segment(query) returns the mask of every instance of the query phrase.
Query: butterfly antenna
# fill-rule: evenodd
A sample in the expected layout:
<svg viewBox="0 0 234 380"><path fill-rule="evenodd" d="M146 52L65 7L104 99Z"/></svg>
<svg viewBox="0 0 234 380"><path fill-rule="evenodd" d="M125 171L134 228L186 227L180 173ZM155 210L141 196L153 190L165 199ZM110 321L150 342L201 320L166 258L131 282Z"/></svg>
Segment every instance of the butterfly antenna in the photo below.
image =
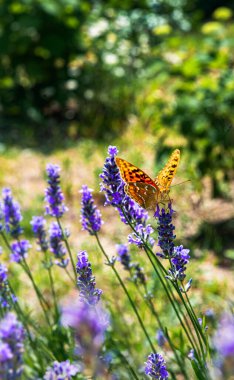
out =
<svg viewBox="0 0 234 380"><path fill-rule="evenodd" d="M180 185L187 182L191 182L191 180L187 180L185 181L184 181L174 185L169 186L172 187L174 187L178 185Z"/></svg>

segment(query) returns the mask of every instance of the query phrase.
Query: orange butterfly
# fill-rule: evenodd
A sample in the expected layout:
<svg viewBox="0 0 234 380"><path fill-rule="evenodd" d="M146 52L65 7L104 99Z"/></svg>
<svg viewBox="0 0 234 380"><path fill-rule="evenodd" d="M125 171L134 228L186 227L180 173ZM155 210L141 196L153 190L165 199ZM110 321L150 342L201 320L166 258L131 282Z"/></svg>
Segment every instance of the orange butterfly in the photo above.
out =
<svg viewBox="0 0 234 380"><path fill-rule="evenodd" d="M118 157L114 158L119 169L121 177L126 184L124 189L126 194L127 194L142 207L146 209L154 209L158 203L166 201L170 201L169 192L171 183L176 173L179 164L180 158L180 150L176 148L171 155L167 163L164 167L159 173L154 180L150 178L147 174L140 169L125 160Z"/></svg>

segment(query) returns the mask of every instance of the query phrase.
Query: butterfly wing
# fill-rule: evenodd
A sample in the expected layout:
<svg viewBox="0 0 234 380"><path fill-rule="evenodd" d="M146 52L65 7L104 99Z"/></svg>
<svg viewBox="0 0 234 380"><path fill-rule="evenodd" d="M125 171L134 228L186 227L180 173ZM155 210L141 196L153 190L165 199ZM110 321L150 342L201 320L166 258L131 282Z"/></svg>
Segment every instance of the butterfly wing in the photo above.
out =
<svg viewBox="0 0 234 380"><path fill-rule="evenodd" d="M164 167L159 173L155 179L155 183L157 184L161 191L168 191L170 187L172 181L176 173L179 164L180 158L180 151L181 150L178 149L174 150L165 166Z"/></svg>
<svg viewBox="0 0 234 380"><path fill-rule="evenodd" d="M146 209L154 209L157 203L158 203L159 191L156 187L150 184L142 182L128 182L130 183L126 184L124 189L126 194L128 195L136 202L142 207Z"/></svg>
<svg viewBox="0 0 234 380"><path fill-rule="evenodd" d="M126 184L124 189L126 194L128 195L142 207L146 209L155 208L156 204L158 203L158 199L160 194L160 190L156 184L147 174L137 167L123 159L116 157L115 160L120 172L121 176L123 180Z"/></svg>
<svg viewBox="0 0 234 380"><path fill-rule="evenodd" d="M154 187L157 188L157 186L154 181L153 179L152 179L144 172L137 167L125 160L118 157L116 157L115 160L120 172L120 174L123 180L126 184L130 183L138 182L142 182L148 184L149 184Z"/></svg>

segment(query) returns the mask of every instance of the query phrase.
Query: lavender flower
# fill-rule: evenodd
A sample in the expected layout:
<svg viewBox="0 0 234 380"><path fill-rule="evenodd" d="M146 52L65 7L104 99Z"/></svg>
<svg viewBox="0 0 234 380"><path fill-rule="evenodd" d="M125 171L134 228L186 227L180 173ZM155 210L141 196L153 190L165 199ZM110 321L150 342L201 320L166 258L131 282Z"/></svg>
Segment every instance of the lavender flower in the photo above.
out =
<svg viewBox="0 0 234 380"><path fill-rule="evenodd" d="M59 362L57 361L53 362L51 366L47 368L46 372L43 379L46 380L72 380L72 377L76 375L79 371L79 369L77 365L71 364L69 360L65 360L67 361Z"/></svg>
<svg viewBox="0 0 234 380"><path fill-rule="evenodd" d="M162 347L164 346L167 340L162 330L160 329L158 329L156 334L156 338L159 346Z"/></svg>
<svg viewBox="0 0 234 380"><path fill-rule="evenodd" d="M165 258L172 257L174 253L174 240L176 236L173 233L173 232L175 228L173 224L172 223L172 216L174 211L172 210L171 205L170 203L169 205L169 210L166 212L164 208L160 209L158 205L157 204L157 209L154 215L154 216L158 218L158 228L157 226L158 234L158 244L162 250L164 252L160 253L157 253L157 255L163 258Z"/></svg>
<svg viewBox="0 0 234 380"><path fill-rule="evenodd" d="M8 313L0 322L0 345L5 344L2 348L2 356L5 361L4 366L0 368L0 373L4 379L20 379L23 368L23 359L22 357L24 349L23 342L25 337L25 333L22 324L17 320L16 316L12 313ZM10 372L11 377L7 377ZM12 354L12 358L10 354L10 350Z"/></svg>
<svg viewBox="0 0 234 380"><path fill-rule="evenodd" d="M18 262L20 262L27 257L28 253L28 251L31 246L28 240L21 240L11 244L11 252L12 252L10 256L12 262L20 263Z"/></svg>
<svg viewBox="0 0 234 380"><path fill-rule="evenodd" d="M133 262L132 267L134 270L133 280L136 284L139 283L143 285L147 284L146 283L146 279L143 269L139 264L140 263L134 263Z"/></svg>
<svg viewBox="0 0 234 380"><path fill-rule="evenodd" d="M92 270L90 262L88 260L88 256L86 252L82 251L78 253L77 258L78 259L76 268L78 276L77 280L77 284L80 290L80 297L82 301L86 301L87 303L91 305L95 305L99 302L102 292L102 290L98 289L95 288L96 282L95 283L95 278L92 274Z"/></svg>
<svg viewBox="0 0 234 380"><path fill-rule="evenodd" d="M0 342L0 360L1 366L4 366L4 363L7 364L6 362L7 362L14 357L11 350L8 344L3 342ZM5 372L6 372L7 366L7 365L6 364L6 369L5 367L4 372L1 371L1 368L0 370L0 374Z"/></svg>
<svg viewBox="0 0 234 380"><path fill-rule="evenodd" d="M174 280L178 279L182 282L186 276L185 272L187 263L188 263L190 258L189 254L190 250L188 249L184 249L182 244L181 246L174 247L174 251L173 256L171 260L172 264L172 268L168 271Z"/></svg>
<svg viewBox="0 0 234 380"><path fill-rule="evenodd" d="M4 229L4 220L3 209L3 205L0 201L0 234Z"/></svg>
<svg viewBox="0 0 234 380"><path fill-rule="evenodd" d="M48 177L47 183L49 185L45 191L45 201L49 203L46 207L46 213L52 216L59 218L68 210L63 201L64 201L64 196L61 189L60 184L60 173L61 169L58 165L48 164L46 168L46 170Z"/></svg>
<svg viewBox="0 0 234 380"><path fill-rule="evenodd" d="M144 246L144 243L153 246L155 241L150 235L154 232L153 228L149 225L148 224L145 228L142 223L135 226L136 233L134 232L128 236L128 240L130 244L134 244L141 248Z"/></svg>
<svg viewBox="0 0 234 380"><path fill-rule="evenodd" d="M202 325L202 321L203 323L202 318L198 318L198 322L201 327Z"/></svg>
<svg viewBox="0 0 234 380"><path fill-rule="evenodd" d="M37 239L37 243L40 247L42 251L47 251L48 247L48 243L46 235L45 226L46 222L44 218L41 216L33 216L32 221L29 223L32 225L32 229L34 234Z"/></svg>
<svg viewBox="0 0 234 380"><path fill-rule="evenodd" d="M122 201L125 196L124 189L124 184L120 176L119 170L115 162L115 157L118 152L117 148L113 146L109 146L108 151L109 157L107 157L104 166L103 171L100 175L100 178L102 178L101 191L105 191L106 203L115 206L121 206Z"/></svg>
<svg viewBox="0 0 234 380"><path fill-rule="evenodd" d="M230 314L223 314L222 319L221 317L220 323L216 332L213 339L214 345L220 355L224 357L234 356L234 316Z"/></svg>
<svg viewBox="0 0 234 380"><path fill-rule="evenodd" d="M190 349L189 353L188 354L188 358L191 360L195 360L195 356L194 349Z"/></svg>
<svg viewBox="0 0 234 380"><path fill-rule="evenodd" d="M77 347L77 352L79 355L83 355L83 357L96 357L102 346L104 341L104 335L109 323L109 319L108 316L98 304L95 308L86 303L74 301L71 304L63 308L62 313L62 320L63 324L69 326L74 330Z"/></svg>
<svg viewBox="0 0 234 380"><path fill-rule="evenodd" d="M49 235L50 249L51 251L54 255L56 259L54 263L63 268L67 267L69 260L68 258L65 258L66 254L66 250L63 243L63 233L61 229L58 224L59 223L53 222L50 227L49 231Z"/></svg>
<svg viewBox="0 0 234 380"><path fill-rule="evenodd" d="M145 225L148 218L148 213L136 203L128 196L125 194L124 189L125 184L122 180L120 175L119 170L115 162L115 157L118 152L117 148L114 146L109 146L108 151L109 157L107 157L103 168L103 172L99 175L102 180L101 187L101 191L105 192L106 201L105 205L111 205L115 207L118 211L120 215L122 221L126 224L130 223L137 224L141 224Z"/></svg>
<svg viewBox="0 0 234 380"><path fill-rule="evenodd" d="M85 185L83 185L81 191L82 195L82 199L81 203L82 207L81 212L81 221L83 229L83 230L87 230L91 235L93 235L100 230L102 222L101 218L101 214L100 212L94 204L94 201L91 192L93 191L90 189Z"/></svg>
<svg viewBox="0 0 234 380"><path fill-rule="evenodd" d="M131 267L131 258L129 254L127 245L121 244L116 246L117 248L118 259L121 263L122 264L124 269L129 271Z"/></svg>
<svg viewBox="0 0 234 380"><path fill-rule="evenodd" d="M207 309L204 314L207 318L214 319L215 317L215 313L213 309Z"/></svg>
<svg viewBox="0 0 234 380"><path fill-rule="evenodd" d="M161 355L157 353L153 353L148 356L148 358L145 368L145 374L150 376L152 379L163 380L168 378L168 373L166 369L166 365L165 361Z"/></svg>
<svg viewBox="0 0 234 380"><path fill-rule="evenodd" d="M16 302L17 299L15 295L11 293L8 283L8 278L7 274L8 270L7 269L4 265L0 263L0 306L5 309L5 308L8 309L11 307L12 302Z"/></svg>
<svg viewBox="0 0 234 380"><path fill-rule="evenodd" d="M3 216L4 214L6 232L11 234L12 237L17 238L19 237L23 230L20 224L22 217L19 205L16 201L13 200L12 194L10 189L5 187L2 191L3 199L2 208Z"/></svg>

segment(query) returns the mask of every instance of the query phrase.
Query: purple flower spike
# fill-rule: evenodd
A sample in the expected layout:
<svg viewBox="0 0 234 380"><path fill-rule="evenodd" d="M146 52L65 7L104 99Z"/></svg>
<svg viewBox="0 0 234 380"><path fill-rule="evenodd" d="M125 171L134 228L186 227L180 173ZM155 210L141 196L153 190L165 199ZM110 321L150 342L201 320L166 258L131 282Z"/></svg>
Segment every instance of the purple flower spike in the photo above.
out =
<svg viewBox="0 0 234 380"><path fill-rule="evenodd" d="M99 175L102 180L101 187L101 191L104 191L106 199L106 205L109 204L115 207L121 205L122 201L125 196L124 189L124 184L122 180L117 166L115 162L115 157L118 152L117 148L113 146L109 146L108 151L109 157L107 157L104 165L103 172Z"/></svg>
<svg viewBox="0 0 234 380"><path fill-rule="evenodd" d="M94 201L92 195L92 190L90 189L85 185L84 184L81 191L82 195L82 199L81 204L82 205L81 212L81 221L83 229L83 230L87 230L90 234L91 235L93 235L100 230L102 223L101 214L100 212L94 204Z"/></svg>
<svg viewBox="0 0 234 380"><path fill-rule="evenodd" d="M44 218L41 216L35 216L31 219L33 220L29 223L32 225L32 229L34 234L37 239L37 243L42 251L47 251L48 247L48 243L46 235L45 226L46 222Z"/></svg>
<svg viewBox="0 0 234 380"><path fill-rule="evenodd" d="M48 177L47 183L49 185L45 191L45 200L48 204L46 207L46 213L52 216L59 218L68 210L63 201L64 201L64 196L61 189L60 184L60 173L61 169L58 165L48 164L46 168L46 170Z"/></svg>
<svg viewBox="0 0 234 380"><path fill-rule="evenodd" d="M219 325L216 333L215 334L213 339L214 345L220 355L224 357L234 356L234 316L231 314L223 314Z"/></svg>
<svg viewBox="0 0 234 380"><path fill-rule="evenodd" d="M131 267L131 258L129 254L129 251L127 245L123 244L121 244L116 246L117 249L118 259L121 263L122 264L124 269L129 271Z"/></svg>
<svg viewBox="0 0 234 380"><path fill-rule="evenodd" d="M62 320L63 324L69 326L73 329L75 336L77 347L77 354L92 358L96 356L99 352L103 344L104 340L104 335L107 328L109 324L109 317L98 304L95 308L86 303L80 302L72 303L62 309L62 316L63 314Z"/></svg>
<svg viewBox="0 0 234 380"><path fill-rule="evenodd" d="M114 157L118 154L118 150L116 146L111 146L111 144L108 148L108 152L109 156Z"/></svg>
<svg viewBox="0 0 234 380"><path fill-rule="evenodd" d="M162 347L164 346L167 340L162 330L160 329L157 330L156 338L159 346Z"/></svg>
<svg viewBox="0 0 234 380"><path fill-rule="evenodd" d="M0 360L4 361L4 365L0 367L0 378L7 379L20 379L23 368L23 356L24 346L23 344L25 336L25 332L21 323L17 320L16 316L12 313L8 313L0 322ZM8 377L9 373L11 374L11 377Z"/></svg>
<svg viewBox="0 0 234 380"><path fill-rule="evenodd" d="M92 270L90 262L88 260L88 256L86 252L82 251L78 253L77 258L78 259L76 268L78 276L77 279L77 284L80 290L80 296L81 300L86 302L91 305L95 305L99 302L102 292L102 290L95 288L96 285L95 278L92 273Z"/></svg>
<svg viewBox="0 0 234 380"><path fill-rule="evenodd" d="M2 264L0 262L0 306L5 309L9 309L11 306L12 302L16 302L17 299L15 295L11 293L8 283L8 277L7 273L8 271L6 267Z"/></svg>
<svg viewBox="0 0 234 380"><path fill-rule="evenodd" d="M71 364L69 360L65 360L67 361L60 362L56 361L52 363L52 366L47 368L46 374L44 376L43 380L72 380L72 377L76 375L79 371L79 369L77 365Z"/></svg>
<svg viewBox="0 0 234 380"><path fill-rule="evenodd" d="M102 180L101 187L101 191L105 192L106 201L105 205L111 205L115 207L118 211L120 215L121 219L125 224L132 223L135 225L137 224L141 224L145 225L148 218L148 213L132 200L129 196L125 194L124 189L125 184L122 179L115 161L115 157L118 152L117 148L114 146L109 146L108 151L109 157L107 157L103 168L103 172L99 175Z"/></svg>
<svg viewBox="0 0 234 380"><path fill-rule="evenodd" d="M135 283L139 283L143 285L146 284L146 279L143 269L138 263L134 263L133 265L132 263L132 267L134 270L133 280Z"/></svg>
<svg viewBox="0 0 234 380"><path fill-rule="evenodd" d="M18 262L20 262L28 256L28 251L31 246L28 240L20 240L22 241L18 241L11 244L11 250L12 252L10 256L12 262L20 263Z"/></svg>
<svg viewBox="0 0 234 380"><path fill-rule="evenodd" d="M145 368L145 374L150 376L152 379L163 380L168 378L168 373L166 369L166 364L164 359L163 356L157 353L153 353L148 356L148 358Z"/></svg>
<svg viewBox="0 0 234 380"><path fill-rule="evenodd" d="M2 211L5 221L5 226L6 232L11 234L12 237L17 238L19 237L23 230L20 225L20 223L22 219L22 217L19 205L16 201L13 200L12 194L10 189L5 187L2 191L3 199L2 207Z"/></svg>
<svg viewBox="0 0 234 380"><path fill-rule="evenodd" d="M171 205L169 205L169 210L166 212L164 208L160 209L158 205L157 204L157 209L154 215L158 220L158 228L157 226L158 234L158 245L159 245L163 252L161 253L157 253L157 255L163 258L173 257L174 251L174 240L176 236L173 233L173 232L175 228L173 224L172 223L172 216L174 212L171 207Z"/></svg>
<svg viewBox="0 0 234 380"><path fill-rule="evenodd" d="M188 263L190 258L189 254L190 250L188 249L184 249L182 244L181 246L174 247L174 254L172 260L171 258L172 265L173 263L172 267L169 272L173 277L174 279L178 279L181 281L183 281L186 276L185 272L186 270L186 266Z"/></svg>
<svg viewBox="0 0 234 380"><path fill-rule="evenodd" d="M66 250L64 246L63 239L63 234L61 229L58 224L59 223L53 222L50 227L49 232L49 237L50 249L52 253L53 253L56 259L55 264L63 268L67 267L69 260L68 258L65 258L66 254Z"/></svg>
<svg viewBox="0 0 234 380"><path fill-rule="evenodd" d="M149 225L148 225L145 227L141 224L137 225L136 225L135 229L137 233L133 233L128 236L128 240L130 244L134 244L141 248L144 246L144 243L149 245L152 246L154 245L155 241L150 235L154 232L153 228Z"/></svg>
<svg viewBox="0 0 234 380"><path fill-rule="evenodd" d="M3 372L0 368L0 375L2 372L2 374L8 370L7 361L9 364L9 360L13 358L13 354L8 344L6 343L0 342L0 361L1 365L5 367L4 372Z"/></svg>

